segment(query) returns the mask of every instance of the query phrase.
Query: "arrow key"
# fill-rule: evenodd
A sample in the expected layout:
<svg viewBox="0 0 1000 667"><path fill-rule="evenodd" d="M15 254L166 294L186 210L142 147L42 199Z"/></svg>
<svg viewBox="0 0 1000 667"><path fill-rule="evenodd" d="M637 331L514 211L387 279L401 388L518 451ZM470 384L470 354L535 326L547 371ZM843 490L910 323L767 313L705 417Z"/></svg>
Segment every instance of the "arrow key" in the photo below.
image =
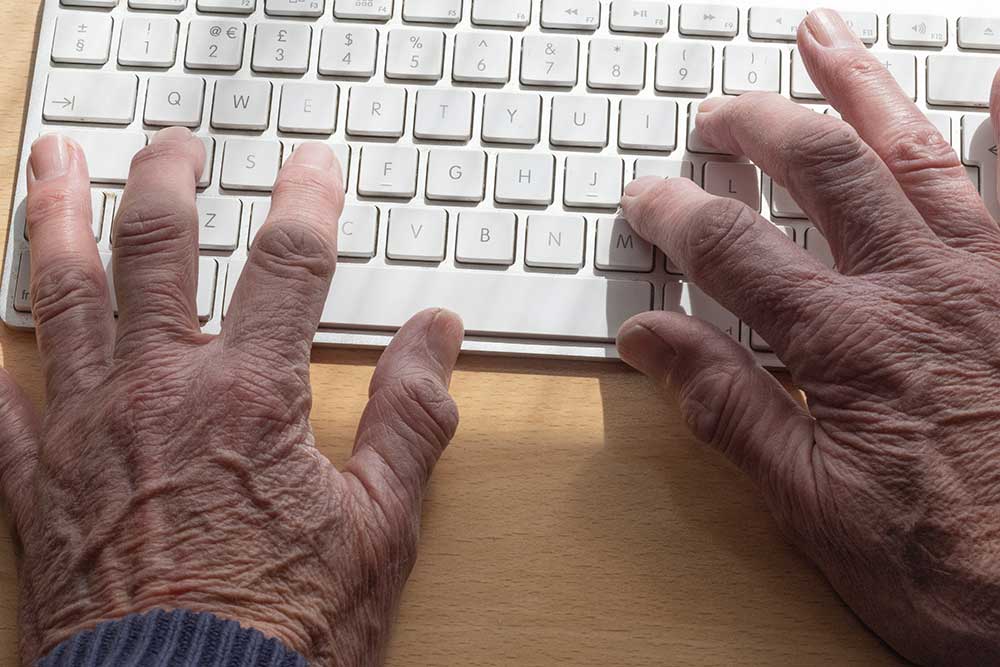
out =
<svg viewBox="0 0 1000 667"><path fill-rule="evenodd" d="M93 73L74 70L55 70L49 73L43 110L43 118L48 121L80 123L99 123L119 125L127 125L132 122L135 108L138 80L135 75L129 74L98 72Z"/></svg>

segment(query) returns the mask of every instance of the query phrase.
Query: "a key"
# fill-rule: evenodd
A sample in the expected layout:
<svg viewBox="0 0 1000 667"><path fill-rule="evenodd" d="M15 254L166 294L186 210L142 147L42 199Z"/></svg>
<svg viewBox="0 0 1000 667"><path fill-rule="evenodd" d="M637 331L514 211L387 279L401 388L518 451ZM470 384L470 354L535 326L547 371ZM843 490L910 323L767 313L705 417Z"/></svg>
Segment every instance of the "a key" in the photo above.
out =
<svg viewBox="0 0 1000 667"><path fill-rule="evenodd" d="M148 81L144 117L144 122L149 125L162 127L178 125L193 128L201 125L205 83L201 77L187 76L179 77L151 76Z"/></svg>
<svg viewBox="0 0 1000 667"><path fill-rule="evenodd" d="M637 272L648 272L654 269L654 247L634 232L626 220L620 217L599 217L596 222L597 229L596 237L595 265L598 270Z"/></svg>
<svg viewBox="0 0 1000 667"><path fill-rule="evenodd" d="M775 48L751 46L726 46L724 52L723 90L727 94L738 94L748 92L781 92L781 51Z"/></svg>
<svg viewBox="0 0 1000 667"><path fill-rule="evenodd" d="M586 220L578 216L564 216L532 215L527 218L526 232L525 263L528 267L567 269L578 269L583 267L586 230Z"/></svg>
<svg viewBox="0 0 1000 667"><path fill-rule="evenodd" d="M443 32L423 30L393 30L389 32L385 72L387 79L409 79L425 81L435 81L441 79L443 71L445 36Z"/></svg>
<svg viewBox="0 0 1000 667"><path fill-rule="evenodd" d="M610 26L613 31L636 33L647 33L661 35L666 33L669 27L669 5L661 0L613 0L611 5Z"/></svg>
<svg viewBox="0 0 1000 667"><path fill-rule="evenodd" d="M488 92L485 96L482 129L482 140L488 142L534 145L540 141L540 131L542 98L538 95L532 94Z"/></svg>
<svg viewBox="0 0 1000 667"><path fill-rule="evenodd" d="M242 65L245 27L242 22L208 19L192 19L189 25L185 61L187 67L193 69L205 69L229 71L238 71Z"/></svg>
<svg viewBox="0 0 1000 667"><path fill-rule="evenodd" d="M319 60L319 72L324 75L368 78L374 75L376 67L378 42L378 32L374 28L362 26L329 25L323 28Z"/></svg>
<svg viewBox="0 0 1000 667"><path fill-rule="evenodd" d="M351 88L349 95L347 123L347 132L352 135L397 138L401 137L404 131L407 94L405 88L365 86L356 86Z"/></svg>
<svg viewBox="0 0 1000 667"><path fill-rule="evenodd" d="M459 215L456 242L455 257L457 261L465 263L510 266L515 262L516 234L516 217L512 212L490 211L462 211Z"/></svg>
<svg viewBox="0 0 1000 667"><path fill-rule="evenodd" d="M625 149L669 152L675 149L677 141L677 102L668 100L653 100L623 99L620 106L618 146Z"/></svg>
<svg viewBox="0 0 1000 667"><path fill-rule="evenodd" d="M287 82L282 87L278 119L278 130L285 132L289 132L330 135L336 130L339 87L326 83L318 84Z"/></svg>
<svg viewBox="0 0 1000 667"><path fill-rule="evenodd" d="M426 195L428 199L442 201L482 202L485 196L486 153L478 150L431 150L428 157Z"/></svg>
<svg viewBox="0 0 1000 667"><path fill-rule="evenodd" d="M612 156L568 156L565 161L564 205L571 207L592 208L618 208L621 199L623 179L623 164L620 158Z"/></svg>
<svg viewBox="0 0 1000 667"><path fill-rule="evenodd" d="M588 85L593 88L632 91L640 91L645 85L646 44L630 39L595 39L590 42L588 69Z"/></svg>
<svg viewBox="0 0 1000 667"><path fill-rule="evenodd" d="M552 101L552 112L550 132L550 140L553 145L564 146L595 147L603 147L608 144L609 102L606 98L591 95L583 96L571 96L563 95L554 97Z"/></svg>
<svg viewBox="0 0 1000 667"><path fill-rule="evenodd" d="M312 30L310 26L296 23L262 22L257 25L254 37L252 60L252 69L257 72L271 72L289 74L303 74L309 69L309 61Z"/></svg>
<svg viewBox="0 0 1000 667"><path fill-rule="evenodd" d="M751 38L758 39L778 40L794 42L796 38L798 27L807 14L806 10L763 7L750 7L748 31Z"/></svg>
<svg viewBox="0 0 1000 667"><path fill-rule="evenodd" d="M500 153L497 158L496 179L494 196L498 203L546 206L551 204L553 200L555 158L551 155L532 153Z"/></svg>
<svg viewBox="0 0 1000 667"><path fill-rule="evenodd" d="M72 139L80 145L86 157L91 181L93 183L124 184L128 175L132 158L146 145L146 135L140 132L75 130L60 128L59 133Z"/></svg>
<svg viewBox="0 0 1000 667"><path fill-rule="evenodd" d="M992 56L970 56L932 55L927 58L927 101L931 104L989 108L991 84L998 68L998 61Z"/></svg>
<svg viewBox="0 0 1000 667"><path fill-rule="evenodd" d="M228 197L198 197L196 201L199 224L199 249L206 250L230 251L236 249L239 243L240 224L242 205L239 199Z"/></svg>
<svg viewBox="0 0 1000 667"><path fill-rule="evenodd" d="M600 27L601 17L601 5L599 0L541 0L541 24L543 28L552 29L580 30L593 31Z"/></svg>
<svg viewBox="0 0 1000 667"><path fill-rule="evenodd" d="M522 28L529 24L532 14L532 0L505 0L501 2L497 0L472 0L472 6L471 17L472 23L477 25Z"/></svg>
<svg viewBox="0 0 1000 667"><path fill-rule="evenodd" d="M211 120L213 128L262 131L268 127L270 115L271 82L259 80L231 80L221 79L216 81Z"/></svg>
<svg viewBox="0 0 1000 667"><path fill-rule="evenodd" d="M390 19L393 13L393 0L334 0L334 18L343 19L367 20L384 22Z"/></svg>
<svg viewBox="0 0 1000 667"><path fill-rule="evenodd" d="M179 12L184 10L187 6L187 0L129 0L128 5L130 9L150 10L158 11Z"/></svg>
<svg viewBox="0 0 1000 667"><path fill-rule="evenodd" d="M224 144L221 177L222 188L259 191L270 191L277 176L281 161L281 142L270 140L227 139Z"/></svg>
<svg viewBox="0 0 1000 667"><path fill-rule="evenodd" d="M742 201L755 211L760 211L760 177L755 166L751 164L718 162L709 162L705 164L704 181L704 188L709 193Z"/></svg>
<svg viewBox="0 0 1000 667"><path fill-rule="evenodd" d="M915 55L899 52L886 52L873 54L888 70L892 74L903 90L911 99L916 100L917 84L917 63Z"/></svg>
<svg viewBox="0 0 1000 667"><path fill-rule="evenodd" d="M462 82L495 83L501 84L509 82L510 74L512 40L510 36L497 33L474 32L470 33L458 33L455 38L455 54L453 66L453 80Z"/></svg>
<svg viewBox="0 0 1000 667"><path fill-rule="evenodd" d="M520 78L521 84L566 87L576 86L577 81L579 43L575 37L555 35L526 35L522 40L521 71Z"/></svg>
<svg viewBox="0 0 1000 667"><path fill-rule="evenodd" d="M798 99L816 100L820 100L824 99L823 95L816 86L808 72L800 53L796 49L791 52L791 96Z"/></svg>
<svg viewBox="0 0 1000 667"><path fill-rule="evenodd" d="M709 94L713 89L714 49L711 45L698 43L674 43L662 42L657 47L655 87L657 91L702 94Z"/></svg>
<svg viewBox="0 0 1000 667"><path fill-rule="evenodd" d="M693 166L692 162L685 160L668 160L652 158L638 158L635 163L634 170L634 177L637 179L646 176L656 176L662 178L682 177L692 180L693 176Z"/></svg>
<svg viewBox="0 0 1000 667"><path fill-rule="evenodd" d="M219 13L242 14L250 15L256 9L256 0L197 0L196 6L199 12Z"/></svg>
<svg viewBox="0 0 1000 667"><path fill-rule="evenodd" d="M447 233L447 213L442 209L393 208L389 213L386 254L389 259L394 260L441 262L445 257Z"/></svg>
<svg viewBox="0 0 1000 667"><path fill-rule="evenodd" d="M1000 194L998 194L997 158L998 150L992 123L989 116L984 114L968 114L962 117L962 159L965 164L978 169L979 175L979 187L983 200L995 219L1000 223Z"/></svg>
<svg viewBox="0 0 1000 667"><path fill-rule="evenodd" d="M806 215L798 204L792 197L787 189L771 181L771 190L770 207L772 215L776 217L784 218L805 219Z"/></svg>
<svg viewBox="0 0 1000 667"><path fill-rule="evenodd" d="M375 206L367 205L345 205L339 222L338 245L338 256L368 259L374 257L377 243L378 210Z"/></svg>
<svg viewBox="0 0 1000 667"><path fill-rule="evenodd" d="M948 25L946 17L920 14L890 14L888 18L888 35L889 43L896 46L944 47L948 40Z"/></svg>
<svg viewBox="0 0 1000 667"><path fill-rule="evenodd" d="M404 198L409 199L414 197L416 193L419 154L416 148L399 146L370 144L363 147L361 151L361 160L358 184L358 192L359 196ZM351 90L352 96L358 89Z"/></svg>
<svg viewBox="0 0 1000 667"><path fill-rule="evenodd" d="M687 3L680 6L679 19L679 29L682 35L725 37L734 37L738 34L739 26L739 9L735 6L707 4L691 4Z"/></svg>
<svg viewBox="0 0 1000 667"><path fill-rule="evenodd" d="M109 58L113 21L109 15L82 12L68 12L57 16L51 56L55 63L104 64Z"/></svg>
<svg viewBox="0 0 1000 667"><path fill-rule="evenodd" d="M137 16L129 16L123 21L118 54L119 65L158 68L170 68L175 63L178 34L178 21L172 18Z"/></svg>
<svg viewBox="0 0 1000 667"><path fill-rule="evenodd" d="M963 48L986 50L1000 50L1000 18L966 17L960 17L958 21L958 45Z"/></svg>
<svg viewBox="0 0 1000 667"><path fill-rule="evenodd" d="M664 294L664 310L674 312L682 313L710 323L727 335L736 340L739 340L740 322L736 315L731 314L694 284L686 282L668 282L665 287Z"/></svg>
<svg viewBox="0 0 1000 667"><path fill-rule="evenodd" d="M265 13L272 16L304 17L309 18L318 18L324 15L325 4L324 0L265 0Z"/></svg>
<svg viewBox="0 0 1000 667"><path fill-rule="evenodd" d="M96 123L120 125L127 125L133 121L137 93L138 79L135 75L115 72L86 72L64 69L49 72L43 107L43 118L48 121L80 123Z"/></svg>
<svg viewBox="0 0 1000 667"><path fill-rule="evenodd" d="M417 94L413 134L416 138L452 141L468 141L472 138L474 95L472 91L447 88L443 89L420 89Z"/></svg>
<svg viewBox="0 0 1000 667"><path fill-rule="evenodd" d="M462 19L462 0L403 0L403 20L410 22L456 24Z"/></svg>
<svg viewBox="0 0 1000 667"><path fill-rule="evenodd" d="M205 160L200 178L197 184L197 188L206 188L211 184L213 175L214 155L215 140L211 137L201 136L199 138L202 142L205 149Z"/></svg>
<svg viewBox="0 0 1000 667"><path fill-rule="evenodd" d="M805 232L804 241L806 250L829 268L835 269L835 262L832 251L828 242L818 230L814 228L808 228Z"/></svg>

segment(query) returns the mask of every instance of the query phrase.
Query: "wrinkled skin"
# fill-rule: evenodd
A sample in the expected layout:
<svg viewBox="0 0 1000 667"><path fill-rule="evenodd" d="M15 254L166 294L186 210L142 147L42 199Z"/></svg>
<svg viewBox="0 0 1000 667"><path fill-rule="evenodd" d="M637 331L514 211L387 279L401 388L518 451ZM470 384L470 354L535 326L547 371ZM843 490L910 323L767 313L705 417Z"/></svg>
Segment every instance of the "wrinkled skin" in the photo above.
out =
<svg viewBox="0 0 1000 667"><path fill-rule="evenodd" d="M704 322L666 313L641 315L625 325L618 337L622 356L675 394L696 436L720 449L756 480L778 522L819 566L842 597L869 626L904 656L923 665L1000 665L1000 232L952 149L833 12L816 11L799 28L798 47L813 79L845 121L809 111L772 94L706 102L696 122L703 139L728 153L747 156L788 189L831 243L838 271L829 270L743 204L710 196L684 179L635 181L627 189L622 212L638 232L664 250L691 278L768 340L808 399L808 410L799 405L738 345ZM1000 76L993 88L993 121L1000 120Z"/></svg>
<svg viewBox="0 0 1000 667"><path fill-rule="evenodd" d="M317 451L310 426L309 352L336 261L336 221L344 202L340 169L328 148L316 144L299 147L278 176L270 217L256 239L219 337L199 333L195 307L197 228L195 185L204 156L200 142L184 129L163 130L135 159L113 230L119 319L115 320L89 224L89 181L82 152L74 143L50 135L37 141L31 155L27 220L31 237L33 308L48 400L40 418L5 374L0 383L0 483L21 544L19 567L23 665L32 664L59 642L99 622L157 608L209 611L276 637L317 665L375 665L381 661L395 607L415 558L423 490L434 463L455 432L458 415L446 389L463 335L458 317L443 311L422 312L403 328L378 364L352 458L340 472Z"/></svg>

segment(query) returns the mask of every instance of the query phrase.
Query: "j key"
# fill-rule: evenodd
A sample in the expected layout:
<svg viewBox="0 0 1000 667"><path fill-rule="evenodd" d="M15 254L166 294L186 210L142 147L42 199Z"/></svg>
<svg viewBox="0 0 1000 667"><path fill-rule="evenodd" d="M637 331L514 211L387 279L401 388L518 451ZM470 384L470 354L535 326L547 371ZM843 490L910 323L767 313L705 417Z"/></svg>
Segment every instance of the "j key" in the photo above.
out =
<svg viewBox="0 0 1000 667"><path fill-rule="evenodd" d="M512 41L510 36L497 33L473 32L457 34L455 40L455 54L453 68L453 80L461 82L508 83L510 76Z"/></svg>
<svg viewBox="0 0 1000 667"><path fill-rule="evenodd" d="M525 27L529 24L532 14L532 0L472 0L472 8L471 17L472 23L477 25L511 27L518 28Z"/></svg>
<svg viewBox="0 0 1000 667"><path fill-rule="evenodd" d="M595 266L601 270L636 272L648 272L654 269L654 247L635 233L626 221L620 217L599 217L597 223Z"/></svg>
<svg viewBox="0 0 1000 667"><path fill-rule="evenodd" d="M673 101L625 99L620 104L618 146L625 149L672 152L676 147L677 131L677 103Z"/></svg>
<svg viewBox="0 0 1000 667"><path fill-rule="evenodd" d="M540 141L540 131L542 100L541 95L531 94L489 92L485 96L482 131L482 139L489 142L534 145Z"/></svg>
<svg viewBox="0 0 1000 667"><path fill-rule="evenodd" d="M429 23L456 24L461 20L462 12L462 0L404 0L403 7L403 17L405 21Z"/></svg>
<svg viewBox="0 0 1000 667"><path fill-rule="evenodd" d="M444 209L428 209L394 208L389 213L386 254L389 259L413 261L440 262L445 258L448 216Z"/></svg>
<svg viewBox="0 0 1000 667"><path fill-rule="evenodd" d="M386 77L392 79L410 79L426 81L436 81L442 77L444 58L445 34L439 31L413 30L394 30L389 33L386 61Z"/></svg>
<svg viewBox="0 0 1000 667"><path fill-rule="evenodd" d="M404 130L407 101L406 89L402 88L356 86L350 89L348 106L347 131L351 135L396 138L402 137Z"/></svg>
<svg viewBox="0 0 1000 667"><path fill-rule="evenodd" d="M190 22L189 26L185 60L185 66L194 69L206 69L230 71L239 70L242 65L245 25L241 22L223 20L195 19Z"/></svg>
<svg viewBox="0 0 1000 667"><path fill-rule="evenodd" d="M737 163L709 162L705 164L704 183L704 188L709 193L742 201L754 210L759 211L761 206L760 183L760 176L755 166L751 164Z"/></svg>
<svg viewBox="0 0 1000 667"><path fill-rule="evenodd" d="M639 91L644 87L645 81L646 47L643 43L631 40L605 39L595 39L590 42L588 73L588 85L593 88L635 91Z"/></svg>
<svg viewBox="0 0 1000 667"><path fill-rule="evenodd" d="M279 131L330 135L336 130L339 87L327 83L316 84L290 82L283 85L279 110L278 127Z"/></svg>
<svg viewBox="0 0 1000 667"><path fill-rule="evenodd" d="M203 197L198 197L196 202L199 222L199 247L204 250L215 250L226 251L235 250L239 243L240 222L242 206L240 200L235 198Z"/></svg>
<svg viewBox="0 0 1000 667"><path fill-rule="evenodd" d="M82 148L87 159L91 183L124 184L128 175L131 161L135 154L146 145L146 135L138 132L73 130L60 128L59 133L76 141Z"/></svg>
<svg viewBox="0 0 1000 667"><path fill-rule="evenodd" d="M799 24L805 19L807 13L805 10L762 7L752 7L749 11L749 34L751 38L760 39L781 40L795 42Z"/></svg>
<svg viewBox="0 0 1000 667"><path fill-rule="evenodd" d="M771 190L770 207L772 215L776 217L804 219L807 217L798 204L792 197L787 189L771 181Z"/></svg>
<svg viewBox="0 0 1000 667"><path fill-rule="evenodd" d="M680 8L679 29L682 34L689 35L724 37L733 37L738 34L739 24L739 9L733 6L702 4L682 4Z"/></svg>
<svg viewBox="0 0 1000 667"><path fill-rule="evenodd" d="M456 89L425 89L418 91L413 133L416 138L452 141L468 141L472 137L474 95L472 91Z"/></svg>
<svg viewBox="0 0 1000 667"><path fill-rule="evenodd" d="M377 21L385 22L392 17L394 0L334 0L334 16L339 19L353 19Z"/></svg>
<svg viewBox="0 0 1000 667"><path fill-rule="evenodd" d="M987 50L1000 50L1000 18L962 17L958 21L958 42L960 47L965 48Z"/></svg>
<svg viewBox="0 0 1000 667"><path fill-rule="evenodd" d="M566 158L565 167L564 204L571 207L592 208L618 208L622 192L623 166L621 158L611 156L571 156Z"/></svg>
<svg viewBox="0 0 1000 667"><path fill-rule="evenodd" d="M514 263L516 243L516 217L513 213L496 211L464 211L459 214L456 242L455 257L458 262L478 264L509 266Z"/></svg>
<svg viewBox="0 0 1000 667"><path fill-rule="evenodd" d="M567 87L575 86L577 82L578 56L579 44L576 38L567 36L549 35L526 35L522 41L521 72L520 79L522 84Z"/></svg>
<svg viewBox="0 0 1000 667"><path fill-rule="evenodd" d="M669 5L661 1L641 0L613 0L611 6L610 26L613 31L657 34L661 35L667 32L669 25Z"/></svg>
<svg viewBox="0 0 1000 667"><path fill-rule="evenodd" d="M265 0L265 11L268 15L277 16L284 16L317 18L322 16L325 8L325 4L324 0Z"/></svg>
<svg viewBox="0 0 1000 667"><path fill-rule="evenodd" d="M483 201L485 197L486 156L485 152L474 150L433 150L429 152L427 172L426 195L428 199L440 201L458 201L476 203Z"/></svg>
<svg viewBox="0 0 1000 667"><path fill-rule="evenodd" d="M201 124L205 82L199 77L188 76L180 77L151 76L148 81L144 117L144 122L149 125L158 126L169 126L178 125L193 128Z"/></svg>
<svg viewBox="0 0 1000 667"><path fill-rule="evenodd" d="M709 94L713 89L714 50L711 45L696 43L672 43L662 42L657 47L656 75L655 84L656 90L662 92L674 92L700 94Z"/></svg>
<svg viewBox="0 0 1000 667"><path fill-rule="evenodd" d="M635 163L634 176L637 179L646 176L656 176L662 178L682 177L691 180L693 175L693 164L689 161L669 160L650 158L638 158Z"/></svg>
<svg viewBox="0 0 1000 667"><path fill-rule="evenodd" d="M608 99L597 96L555 96L552 101L552 112L550 132L550 141L554 146L604 147L608 144L609 104Z"/></svg>
<svg viewBox="0 0 1000 667"><path fill-rule="evenodd" d="M221 179L222 188L259 191L271 191L281 163L281 143L276 141L262 140L227 139L224 146Z"/></svg>
<svg viewBox="0 0 1000 667"><path fill-rule="evenodd" d="M740 323L738 318L727 311L693 283L681 282L672 282L665 285L664 298L664 310L683 313L710 323L729 336L737 340L739 339Z"/></svg>
<svg viewBox="0 0 1000 667"><path fill-rule="evenodd" d="M309 61L312 30L310 26L296 23L263 22L258 24L255 32L252 59L252 70L259 72L272 72L290 74L303 74L309 69Z"/></svg>
<svg viewBox="0 0 1000 667"><path fill-rule="evenodd" d="M212 126L216 128L260 131L268 128L270 115L271 83L259 80L247 81L227 80L221 79L216 82L212 114Z"/></svg>
<svg viewBox="0 0 1000 667"><path fill-rule="evenodd" d="M365 26L349 26L329 25L323 28L319 60L319 72L325 75L369 78L375 74L378 45L378 32L373 28Z"/></svg>
<svg viewBox="0 0 1000 667"><path fill-rule="evenodd" d="M996 57L984 56L955 56L933 55L927 57L927 101L932 104L978 107L987 108L989 104L991 86L998 67Z"/></svg>
<svg viewBox="0 0 1000 667"><path fill-rule="evenodd" d="M738 94L748 92L781 92L781 51L773 48L746 46L727 46L724 51L724 65L723 86L725 94Z"/></svg>
<svg viewBox="0 0 1000 667"><path fill-rule="evenodd" d="M382 197L412 199L416 193L419 154L416 148L387 145L370 144L362 147L360 170L358 184L358 192L359 196Z"/></svg>
<svg viewBox="0 0 1000 667"><path fill-rule="evenodd" d="M528 153L501 153L497 158L495 198L498 203L546 206L553 202L553 191L555 159L551 155Z"/></svg>
<svg viewBox="0 0 1000 667"><path fill-rule="evenodd" d="M525 261L526 266L541 268L578 269L583 267L586 230L586 221L580 216L559 216L533 215L527 217L526 234Z"/></svg>
<svg viewBox="0 0 1000 667"><path fill-rule="evenodd" d="M600 25L601 17L601 5L599 0L542 0L541 22L542 28L595 31Z"/></svg>
<svg viewBox="0 0 1000 667"><path fill-rule="evenodd" d="M900 46L944 47L948 40L948 24L946 18L939 16L908 14L890 14L888 18L888 38L891 45Z"/></svg>
<svg viewBox="0 0 1000 667"><path fill-rule="evenodd" d="M43 119L50 121L111 124L127 125L133 121L138 83L138 78L131 74L106 72L83 72L71 70L54 70L49 73L43 109Z"/></svg>
<svg viewBox="0 0 1000 667"><path fill-rule="evenodd" d="M169 68L175 63L178 35L178 21L173 18L129 16L123 22L118 54L119 65L161 68Z"/></svg>
<svg viewBox="0 0 1000 667"><path fill-rule="evenodd" d="M62 63L104 64L109 58L113 21L109 15L80 12L68 12L57 16L52 51L52 61Z"/></svg>
<svg viewBox="0 0 1000 667"><path fill-rule="evenodd" d="M197 9L202 12L216 13L249 14L253 13L256 6L256 0L197 0Z"/></svg>

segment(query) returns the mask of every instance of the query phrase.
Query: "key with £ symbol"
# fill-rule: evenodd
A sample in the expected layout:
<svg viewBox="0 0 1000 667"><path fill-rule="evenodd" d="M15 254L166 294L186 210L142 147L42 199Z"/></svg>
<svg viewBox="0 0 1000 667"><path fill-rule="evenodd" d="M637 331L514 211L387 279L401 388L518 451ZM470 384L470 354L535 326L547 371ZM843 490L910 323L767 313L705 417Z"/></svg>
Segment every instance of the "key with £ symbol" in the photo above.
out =
<svg viewBox="0 0 1000 667"><path fill-rule="evenodd" d="M308 25L289 23L259 23L255 32L252 62L252 69L257 72L273 72L295 74L301 74L308 71L312 29Z"/></svg>

